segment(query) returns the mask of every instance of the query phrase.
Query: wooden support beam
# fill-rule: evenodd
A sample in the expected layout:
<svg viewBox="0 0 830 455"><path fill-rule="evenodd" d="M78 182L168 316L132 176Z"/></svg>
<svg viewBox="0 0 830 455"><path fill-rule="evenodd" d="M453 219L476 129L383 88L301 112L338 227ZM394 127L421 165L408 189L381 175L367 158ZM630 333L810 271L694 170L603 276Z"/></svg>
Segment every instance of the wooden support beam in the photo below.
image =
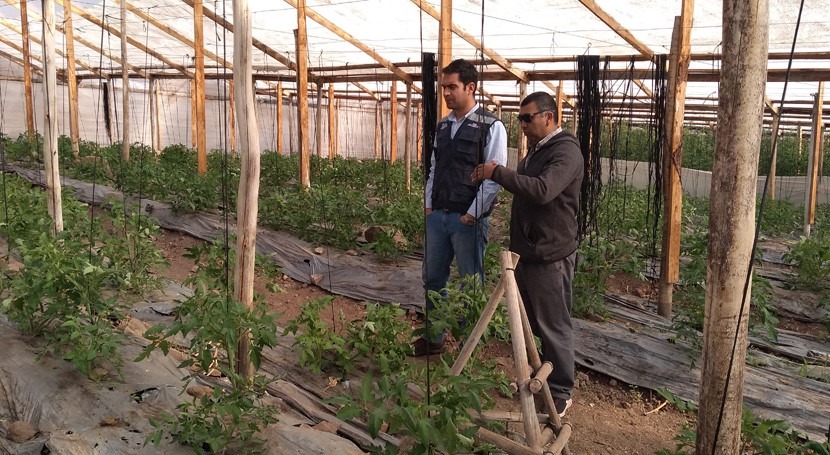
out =
<svg viewBox="0 0 830 455"><path fill-rule="evenodd" d="M405 186L408 194L411 189L411 164L412 159L411 152L411 141L412 119L412 88L411 84L407 84L405 112L405 128L404 151L405 173Z"/></svg>
<svg viewBox="0 0 830 455"><path fill-rule="evenodd" d="M527 138L524 134L521 128L521 125L518 125L518 129L517 138L518 141L517 146L517 162L524 158L527 153ZM520 99L520 103L527 95L527 84L523 82L519 82L520 91L519 95Z"/></svg>
<svg viewBox="0 0 830 455"><path fill-rule="evenodd" d="M606 12L597 4L595 0L578 0L598 18L621 37L641 54L650 57L655 54L650 48L634 37L630 31L624 27L612 16Z"/></svg>
<svg viewBox="0 0 830 455"><path fill-rule="evenodd" d="M412 83L414 79L405 72L381 56L371 48L354 37L312 9L304 6L306 16L326 28L333 33L359 49L374 59L402 80L408 83ZM305 5L305 2L298 0L284 0L289 4L296 8L301 4Z"/></svg>
<svg viewBox="0 0 830 455"><path fill-rule="evenodd" d="M803 234L806 238L811 236L811 227L815 222L817 199L817 191L820 172L821 170L819 166L822 146L823 125L822 116L822 110L824 94L824 82L818 82L818 92L814 94L815 105L812 128L810 152L808 156L808 168L806 177L805 194L805 210L803 230Z"/></svg>
<svg viewBox="0 0 830 455"><path fill-rule="evenodd" d="M0 51L0 56L20 66L22 70L23 64L23 60L16 56L4 51ZM32 65L32 73L42 74L42 70L38 67L36 65ZM5 76L1 76L0 80L17 80L21 78L10 78ZM0 38L0 42L6 43L4 38Z"/></svg>
<svg viewBox="0 0 830 455"><path fill-rule="evenodd" d="M675 18L668 78L669 90L666 104L667 124L664 152L663 169L663 228L661 258L661 272L658 287L658 314L667 318L671 318L673 286L679 279L680 242L682 209L682 187L680 178L681 172L682 156L683 123L685 112L685 98L690 50L690 33L692 25L693 0L683 0L681 16Z"/></svg>
<svg viewBox="0 0 830 455"><path fill-rule="evenodd" d="M438 96L439 100L438 104L439 110L438 118L441 119L449 115L449 110L441 95L440 83L443 69L451 63L452 59L452 25L453 21L452 16L452 0L441 0L441 12L439 20L438 50L437 71L436 70L439 86Z"/></svg>
<svg viewBox="0 0 830 455"><path fill-rule="evenodd" d="M159 117L160 118L159 112L158 83L155 78L151 78L148 80L150 93L149 94L150 122L150 130L151 148L157 156L160 152L160 148L158 139L160 135Z"/></svg>
<svg viewBox="0 0 830 455"><path fill-rule="evenodd" d="M307 65L308 55L306 25L307 8L305 0L296 0L295 5L297 10L298 24L298 28L295 32L297 62L298 66L297 75L298 80L297 84L298 100L298 115L300 147L300 178L302 186L307 188L310 187L309 131L308 118L308 80Z"/></svg>
<svg viewBox="0 0 830 455"><path fill-rule="evenodd" d="M206 131L205 92L204 45L203 18L203 5L202 0L194 0L193 15L194 25L195 75L194 79L195 83L195 100L197 167L198 173L204 175L207 173L207 154Z"/></svg>
<svg viewBox="0 0 830 455"><path fill-rule="evenodd" d="M140 50L184 74L192 78L194 75L183 66L167 58L161 53L149 48L139 41L128 36L126 36L127 42ZM121 39L122 35L119 30L111 26L95 16L71 4L70 8L73 12L78 14L86 20L100 27L116 36ZM54 0L62 6L67 7L63 0Z"/></svg>
<svg viewBox="0 0 830 455"><path fill-rule="evenodd" d="M191 116L190 114L191 126L191 141L192 147L196 148L197 142L197 106L196 108L197 100L197 91L195 78L190 81Z"/></svg>
<svg viewBox="0 0 830 455"><path fill-rule="evenodd" d="M76 76L74 45L74 32L72 26L72 14L70 9L64 9L64 14L65 34L67 81L69 100L69 110L70 138L75 161L79 161L79 122L78 99L78 84ZM69 2L72 0L64 0Z"/></svg>
<svg viewBox="0 0 830 455"><path fill-rule="evenodd" d="M422 103L417 104L416 113L416 158L418 163L421 163L422 159L422 153L423 149L422 138L423 125L422 112Z"/></svg>
<svg viewBox="0 0 830 455"><path fill-rule="evenodd" d="M278 82L277 91L276 101L277 145L277 153L282 156L283 152L283 89L282 82Z"/></svg>
<svg viewBox="0 0 830 455"><path fill-rule="evenodd" d="M27 12L27 0L20 0L22 43L24 67L24 98L28 141L34 140L35 136L34 113L31 73L31 58L28 23L29 20Z"/></svg>
<svg viewBox="0 0 830 455"><path fill-rule="evenodd" d="M352 84L371 96L377 101L381 101L381 96L370 89L366 87L362 84L358 82L353 82Z"/></svg>
<svg viewBox="0 0 830 455"><path fill-rule="evenodd" d="M563 124L562 112L563 110L562 104L563 98L563 93L562 88L563 84L560 80L556 91L557 95L556 101L557 103L557 121L560 125Z"/></svg>
<svg viewBox="0 0 830 455"><path fill-rule="evenodd" d="M234 82L236 110L238 115L241 150L240 171L240 178L237 201L237 230L236 259L234 275L234 298L249 310L253 311L258 205L260 170L260 154L259 133L255 113L254 95L252 86L251 49L252 34L251 15L247 0L233 0L233 12L236 24L234 31ZM248 378L254 377L255 371L250 356L250 333L241 333L236 365L238 373Z"/></svg>
<svg viewBox="0 0 830 455"><path fill-rule="evenodd" d="M764 92L766 87L767 51L769 36L769 5L766 1L723 0L723 78L718 89L720 94L718 124L712 176L708 234L709 243L705 298L704 330L699 393L700 400L695 454L736 454L741 452L741 425L744 402L743 392L750 304L752 257L755 232L755 210L757 186L758 152L760 147Z"/></svg>
<svg viewBox="0 0 830 455"><path fill-rule="evenodd" d="M375 117L375 126L374 149L374 156L376 160L380 158L380 151L381 129L381 119L382 105L380 101L376 102Z"/></svg>
<svg viewBox="0 0 830 455"><path fill-rule="evenodd" d="M316 107L315 129L316 143L316 152L318 159L322 159L322 140L323 136L322 125L322 85L318 84L317 86L316 97L317 104Z"/></svg>
<svg viewBox="0 0 830 455"><path fill-rule="evenodd" d="M390 88L390 126L389 130L390 138L390 161L393 165L397 159L397 147L398 143L397 128L398 113L397 104L397 81L392 81Z"/></svg>
<svg viewBox="0 0 830 455"><path fill-rule="evenodd" d="M288 58L271 48L261 41L252 37L252 42L253 46L284 65L289 69L293 71L297 71L297 65ZM223 17L214 12L209 9L203 9L203 14L216 23L227 30L233 32L235 25ZM181 0L186 4L192 7L194 6L194 0Z"/></svg>
<svg viewBox="0 0 830 455"><path fill-rule="evenodd" d="M229 139L232 158L236 156L236 123L235 106L234 83L233 79L228 82L228 90L229 98L228 102L229 110Z"/></svg>
<svg viewBox="0 0 830 455"><path fill-rule="evenodd" d="M777 111L773 111L773 121L771 135L771 164L768 176L768 187L769 191L768 195L771 200L775 200L776 196L776 185L777 163L777 157L778 143L777 136L780 137L778 133L780 121L780 116Z"/></svg>
<svg viewBox="0 0 830 455"><path fill-rule="evenodd" d="M131 128L130 121L130 111L129 94L130 92L128 72L122 70L122 151L121 156L122 162L128 162L130 158L130 144L131 146L130 133ZM126 38L128 35L127 28L126 7L122 2L120 13L120 27L121 37L120 35L121 57L122 61L128 61L127 46L127 42Z"/></svg>
<svg viewBox="0 0 830 455"><path fill-rule="evenodd" d="M42 0L43 14L43 47L44 69L43 96L45 107L45 124L43 130L43 153L44 169L46 176L46 187L47 207L53 221L54 234L63 231L62 201L58 149L57 108L57 76L55 42L55 13L54 0Z"/></svg>
<svg viewBox="0 0 830 455"><path fill-rule="evenodd" d="M329 159L332 160L336 157L336 128L335 121L336 115L335 104L334 85L329 83L328 90L328 95L327 99L328 103L328 131Z"/></svg>

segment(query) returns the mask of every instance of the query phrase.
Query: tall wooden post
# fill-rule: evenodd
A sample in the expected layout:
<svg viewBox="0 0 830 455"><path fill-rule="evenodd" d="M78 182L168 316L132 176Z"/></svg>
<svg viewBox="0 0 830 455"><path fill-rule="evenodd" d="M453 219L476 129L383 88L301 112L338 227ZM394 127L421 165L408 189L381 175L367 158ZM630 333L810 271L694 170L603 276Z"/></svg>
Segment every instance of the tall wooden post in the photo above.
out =
<svg viewBox="0 0 830 455"><path fill-rule="evenodd" d="M389 130L390 137L390 163L395 164L397 157L397 145L398 141L397 130L398 111L397 106L397 81L391 81L390 96L390 132Z"/></svg>
<svg viewBox="0 0 830 455"><path fill-rule="evenodd" d="M380 159L380 142L381 118L382 106L381 101L376 102L375 115L375 128L374 153L375 159Z"/></svg>
<svg viewBox="0 0 830 455"><path fill-rule="evenodd" d="M196 107L195 111L196 121L196 127L197 169L200 174L207 174L207 166L206 122L205 101L205 80L204 57L203 9L203 0L193 0L194 22L195 81L196 93Z"/></svg>
<svg viewBox="0 0 830 455"><path fill-rule="evenodd" d="M411 163L412 159L411 152L411 140L412 118L412 84L407 84L406 102L405 111L405 133L404 150L405 172L405 183L407 192L411 191Z"/></svg>
<svg viewBox="0 0 830 455"><path fill-rule="evenodd" d="M518 128L517 139L517 162L524 158L527 153L527 139L521 128L520 124ZM519 98L520 103L527 95L527 83L522 81L519 82L520 89Z"/></svg>
<svg viewBox="0 0 830 455"><path fill-rule="evenodd" d="M296 143L299 135L294 133L297 126L294 121L292 117L296 117L296 109L294 109L294 98L297 97L293 94L289 94L288 99L289 97L288 131L289 133L289 155L297 154L297 150Z"/></svg>
<svg viewBox="0 0 830 455"><path fill-rule="evenodd" d="M149 108L150 132L150 146L154 153L158 154L158 150L156 141L158 124L157 126L157 116L156 112L157 108L156 104L155 89L156 82L155 77L151 76L147 79L148 89L147 97Z"/></svg>
<svg viewBox="0 0 830 455"><path fill-rule="evenodd" d="M810 237L811 233L811 225L815 223L815 219L817 198L817 192L820 170L819 164L820 160L822 141L822 129L823 123L822 119L824 83L819 81L818 92L814 95L815 99L810 147L810 152L808 156L808 168L806 177L805 194L805 209L803 231L804 237Z"/></svg>
<svg viewBox="0 0 830 455"><path fill-rule="evenodd" d="M241 168L237 204L237 257L234 276L234 298L249 309L253 309L258 203L260 171L260 149L258 127L254 116L255 110L253 88L251 84L252 74L251 51L252 47L251 14L247 0L233 0L234 31L234 88L237 92L235 98L237 110L241 150ZM250 340L248 334L242 334L237 355L237 372L246 377L252 377L255 373L250 358Z"/></svg>
<svg viewBox="0 0 830 455"><path fill-rule="evenodd" d="M416 111L416 149L417 161L420 163L422 159L423 144L422 143L422 133L423 129L422 118L422 103L418 103Z"/></svg>
<svg viewBox="0 0 830 455"><path fill-rule="evenodd" d="M438 66L437 71L439 86L440 89L441 74L442 70L452 62L452 41L453 37L452 26L453 21L452 16L452 0L441 0L441 13L439 21L438 52ZM450 113L444 101L440 90L438 93L439 119L446 117Z"/></svg>
<svg viewBox="0 0 830 455"><path fill-rule="evenodd" d="M192 147L196 148L197 142L197 123L196 121L197 117L196 113L197 109L196 105L197 93L196 84L195 80L191 79L190 81L191 107L191 137Z"/></svg>
<svg viewBox="0 0 830 455"><path fill-rule="evenodd" d="M126 1L120 2L121 16L121 48L122 70L122 148L121 158L123 162L129 161L130 157L130 133L129 86L129 76L127 46L127 38L128 34L127 29L126 6Z"/></svg>
<svg viewBox="0 0 830 455"><path fill-rule="evenodd" d="M43 156L46 179L47 207L53 220L55 233L63 231L61 188L59 170L57 116L57 84L56 55L54 38L55 28L55 15L54 0L43 0L42 4L43 12L43 45L44 65L43 72L44 76L43 91L44 102L46 106L44 131Z"/></svg>
<svg viewBox="0 0 830 455"><path fill-rule="evenodd" d="M557 120L561 125L563 122L562 114L563 106L562 107L563 100L563 82L560 80L557 89L556 99L557 107Z"/></svg>
<svg viewBox="0 0 830 455"><path fill-rule="evenodd" d="M277 153L282 156L283 152L283 88L281 80L277 85L276 115L277 143Z"/></svg>
<svg viewBox="0 0 830 455"><path fill-rule="evenodd" d="M332 160L336 157L336 127L335 123L336 113L334 102L334 85L330 83L328 86L328 129L329 137L328 135L329 149L329 159Z"/></svg>
<svg viewBox="0 0 830 455"><path fill-rule="evenodd" d="M334 119L334 150L335 156L339 154L339 116L335 114ZM335 112L339 112L340 102L341 101L335 100Z"/></svg>
<svg viewBox="0 0 830 455"><path fill-rule="evenodd" d="M798 136L798 156L800 159L802 155L803 143L803 126L798 126L797 132Z"/></svg>
<svg viewBox="0 0 830 455"><path fill-rule="evenodd" d="M295 37L297 49L297 71L298 85L297 85L299 133L300 145L300 176L301 184L305 187L310 187L310 174L308 122L308 89L307 51L306 14L306 0L297 0L298 28L295 32Z"/></svg>
<svg viewBox="0 0 830 455"><path fill-rule="evenodd" d="M735 454L740 452L742 403L751 285L744 289L753 262L751 255L755 230L755 210L759 148L763 123L763 95L766 88L768 35L768 1L723 0L723 55L719 91L718 127L712 177L703 348L696 454Z"/></svg>
<svg viewBox="0 0 830 455"><path fill-rule="evenodd" d="M106 116L108 120L107 131L110 146L114 143L114 139L116 132L116 125L114 112L115 112L114 102L115 98L113 81L111 75L107 75L107 79L104 83L105 87L104 95L106 95L106 101L104 105L107 111Z"/></svg>
<svg viewBox="0 0 830 455"><path fill-rule="evenodd" d="M29 40L29 32L27 6L27 0L20 0L21 27L22 35L23 60L24 78L24 93L26 114L27 136L30 141L34 140L35 136L34 111L32 87L31 68L31 60Z"/></svg>
<svg viewBox="0 0 830 455"><path fill-rule="evenodd" d="M162 108L161 101L159 83L158 79L154 78L153 89L154 93L155 105L155 118L156 130L155 143L156 145L154 149L155 153L157 154L161 153L162 149L162 126L161 119L163 118L160 113Z"/></svg>
<svg viewBox="0 0 830 455"><path fill-rule="evenodd" d="M663 165L663 230L661 254L661 271L658 286L658 314L667 318L671 318L673 286L679 279L680 238L681 230L682 202L681 170L682 156L683 123L685 111L685 98L690 58L690 37L693 15L693 0L683 0L681 16L675 18L668 79L670 89L666 100L667 123Z"/></svg>
<svg viewBox="0 0 830 455"><path fill-rule="evenodd" d="M316 108L315 130L316 146L316 151L318 159L322 158L322 139L323 135L322 126L322 85L318 83L317 85L316 98L317 103Z"/></svg>
<svg viewBox="0 0 830 455"><path fill-rule="evenodd" d="M234 82L232 78L228 83L229 93L229 105L229 139L231 152L231 156L234 157L236 156L236 135L235 112Z"/></svg>
<svg viewBox="0 0 830 455"><path fill-rule="evenodd" d="M768 195L771 200L775 200L776 196L776 185L777 163L777 156L778 142L777 138L780 121L780 115L772 112L773 118L771 140L771 164L768 177L769 184L768 185L769 193Z"/></svg>
<svg viewBox="0 0 830 455"><path fill-rule="evenodd" d="M72 17L71 0L64 0L64 27L65 33L67 82L69 99L69 112L70 134L74 159L79 160L79 123L78 100L78 87L76 75L76 67L74 49L74 31L72 25Z"/></svg>

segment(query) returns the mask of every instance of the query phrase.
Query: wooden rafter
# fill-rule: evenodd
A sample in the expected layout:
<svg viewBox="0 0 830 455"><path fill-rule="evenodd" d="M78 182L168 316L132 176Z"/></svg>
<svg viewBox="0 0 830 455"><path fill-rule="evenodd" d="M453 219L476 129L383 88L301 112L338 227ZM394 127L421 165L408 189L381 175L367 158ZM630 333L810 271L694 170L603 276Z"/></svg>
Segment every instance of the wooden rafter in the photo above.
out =
<svg viewBox="0 0 830 455"><path fill-rule="evenodd" d="M307 7L305 9L307 17L313 20L341 38L345 40L365 53L381 64L394 74L401 80L409 84L413 84L413 79L410 75L391 63L365 44L355 38L351 35L312 9ZM284 0L289 4L297 9L297 0ZM420 89L414 88L419 93L421 93Z"/></svg>
<svg viewBox="0 0 830 455"><path fill-rule="evenodd" d="M645 56L651 57L655 54L650 48L638 40L629 30L624 27L612 16L605 11L597 4L595 0L578 0L598 18L640 53Z"/></svg>
<svg viewBox="0 0 830 455"><path fill-rule="evenodd" d="M159 52L149 48L140 42L128 36L126 36L127 42L131 45L184 74L193 77L193 73L189 71L183 66L167 58ZM86 20L106 30L121 39L121 34L120 30L105 23L98 18L78 7L72 5L71 10L76 13ZM57 0L55 1L63 7L65 6L63 0Z"/></svg>
<svg viewBox="0 0 830 455"><path fill-rule="evenodd" d="M23 67L24 63L23 59L12 55L4 51L0 51L0 55L7 58ZM0 37L0 42L16 50L22 54L22 47L15 43L1 36ZM42 69L36 65L32 65L32 71L36 72L42 75ZM31 58L37 61L42 62L42 60L39 56L35 55L31 55Z"/></svg>

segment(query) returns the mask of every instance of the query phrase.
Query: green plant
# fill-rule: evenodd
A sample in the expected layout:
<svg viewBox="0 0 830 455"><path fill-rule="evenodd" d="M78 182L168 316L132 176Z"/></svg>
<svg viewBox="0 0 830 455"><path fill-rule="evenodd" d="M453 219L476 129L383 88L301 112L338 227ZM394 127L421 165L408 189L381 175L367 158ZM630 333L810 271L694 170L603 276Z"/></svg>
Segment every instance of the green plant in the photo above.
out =
<svg viewBox="0 0 830 455"><path fill-rule="evenodd" d="M667 389L662 387L655 390L667 401L678 410L683 413L690 412L696 412L698 408L696 404L678 397L673 393Z"/></svg>
<svg viewBox="0 0 830 455"><path fill-rule="evenodd" d="M794 246L790 250L784 257L787 261L795 264L798 269L798 273L796 277L798 284L814 289L822 289L830 278L830 235L826 234L822 234L807 238L803 238Z"/></svg>
<svg viewBox="0 0 830 455"><path fill-rule="evenodd" d="M457 340L464 340L468 338L475 324L479 319L488 302L490 294L481 283L477 275L468 277L451 279L443 290L439 292L430 291L428 295L435 305L430 312L429 338L434 339L439 333L448 332ZM504 305L500 303L482 335L482 340L494 338L507 342L510 338L506 309ZM422 335L426 329L420 328L415 331L415 335Z"/></svg>
<svg viewBox="0 0 830 455"><path fill-rule="evenodd" d="M322 309L331 305L334 300L334 296L325 296L310 301L303 305L300 315L289 321L283 333L284 335L290 333L296 335L294 346L299 347L300 365L315 372L320 372L336 359L348 358L348 354L345 340L324 322L320 316ZM343 317L341 312L341 322Z"/></svg>
<svg viewBox="0 0 830 455"><path fill-rule="evenodd" d="M161 286L161 278L154 272L159 268L167 264L160 249L156 247L154 241L159 232L158 226L148 217L117 201L111 201L110 212L114 228L113 236L121 238L122 241L108 242L101 247L101 254L109 260L108 265L114 272L115 281L114 285L121 290L132 291L142 294L157 289Z"/></svg>

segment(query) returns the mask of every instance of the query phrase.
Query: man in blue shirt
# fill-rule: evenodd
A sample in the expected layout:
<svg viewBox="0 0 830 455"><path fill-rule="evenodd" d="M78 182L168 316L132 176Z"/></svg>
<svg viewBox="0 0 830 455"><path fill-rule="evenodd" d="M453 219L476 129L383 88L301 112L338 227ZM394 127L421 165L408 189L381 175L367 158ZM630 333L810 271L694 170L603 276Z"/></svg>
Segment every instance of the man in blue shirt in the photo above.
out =
<svg viewBox="0 0 830 455"><path fill-rule="evenodd" d="M425 257L423 265L423 280L427 291L440 291L446 287L453 258L455 258L460 276L478 275L479 280L483 280L483 263L489 225L489 213L500 186L493 181L471 182L470 175L478 164L494 161L506 166L507 156L507 136L504 125L499 119L479 105L475 100L478 78L478 72L473 64L459 58L442 70L441 80L442 94L447 106L453 111L438 123L434 142L429 176L425 188ZM444 352L444 332L415 340L412 353L417 356ZM427 308L434 309L434 303L427 295L426 302Z"/></svg>

